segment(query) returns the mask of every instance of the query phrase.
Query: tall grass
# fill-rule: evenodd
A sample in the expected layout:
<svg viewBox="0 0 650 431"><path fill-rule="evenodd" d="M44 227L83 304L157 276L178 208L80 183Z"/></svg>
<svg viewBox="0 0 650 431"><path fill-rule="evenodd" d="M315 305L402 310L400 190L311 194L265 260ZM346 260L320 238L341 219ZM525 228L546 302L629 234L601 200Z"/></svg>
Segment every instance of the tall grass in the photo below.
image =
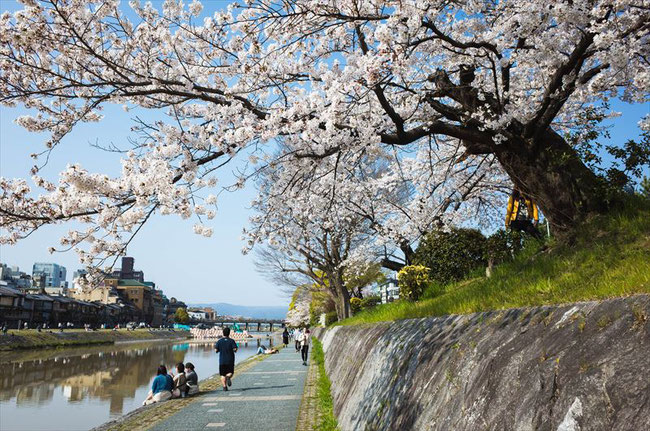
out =
<svg viewBox="0 0 650 431"><path fill-rule="evenodd" d="M512 261L496 267L491 278L480 276L445 286L442 294L435 296L434 290L425 293L420 301L414 302L403 300L369 309L339 323L345 325L451 314L462 314L482 311L600 299L650 292L650 205L637 202L631 208L627 207L609 215L594 217L579 228L575 240L572 245L550 243L543 248L538 245L524 250Z"/></svg>
<svg viewBox="0 0 650 431"><path fill-rule="evenodd" d="M319 414L317 424L314 429L318 431L338 431L338 424L333 412L333 403L331 395L331 383L325 370L324 354L322 344L316 338L312 338L312 344L313 348L312 357L318 367L317 394L317 403Z"/></svg>

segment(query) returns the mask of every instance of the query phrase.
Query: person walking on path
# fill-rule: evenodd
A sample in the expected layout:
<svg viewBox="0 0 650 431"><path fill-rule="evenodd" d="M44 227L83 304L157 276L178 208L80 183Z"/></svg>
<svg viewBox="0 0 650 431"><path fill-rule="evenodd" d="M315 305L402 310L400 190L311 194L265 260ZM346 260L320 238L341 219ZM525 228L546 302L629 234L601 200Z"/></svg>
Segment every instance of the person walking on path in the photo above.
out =
<svg viewBox="0 0 650 431"><path fill-rule="evenodd" d="M296 328L294 334L295 348L296 352L299 352L300 350L302 333L301 333L300 329Z"/></svg>
<svg viewBox="0 0 650 431"><path fill-rule="evenodd" d="M234 374L235 354L238 350L237 345L234 340L229 337L230 333L230 328L226 326L223 330L223 337L215 345L215 352L219 354L219 373L221 377L222 386L224 391L228 391L228 387L232 385L231 379Z"/></svg>
<svg viewBox="0 0 650 431"><path fill-rule="evenodd" d="M310 333L309 329L304 329L306 330L302 333L301 340L300 345L301 343L301 352L303 363L303 365L307 365L308 353L310 341Z"/></svg>
<svg viewBox="0 0 650 431"><path fill-rule="evenodd" d="M286 327L285 327L284 331L282 335L283 343L285 348L286 348L289 342L289 333Z"/></svg>

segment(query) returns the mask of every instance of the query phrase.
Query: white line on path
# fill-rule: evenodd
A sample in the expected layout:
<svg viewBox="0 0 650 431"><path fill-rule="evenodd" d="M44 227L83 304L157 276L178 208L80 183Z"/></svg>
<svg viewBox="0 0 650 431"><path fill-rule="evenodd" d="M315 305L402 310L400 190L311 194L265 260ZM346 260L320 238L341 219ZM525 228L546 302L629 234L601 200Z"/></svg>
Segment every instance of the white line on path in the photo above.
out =
<svg viewBox="0 0 650 431"><path fill-rule="evenodd" d="M201 405L205 407L210 406L215 406L218 404L216 403L204 403Z"/></svg>
<svg viewBox="0 0 650 431"><path fill-rule="evenodd" d="M223 409L209 409L208 412L213 413L222 413L223 411Z"/></svg>
<svg viewBox="0 0 650 431"><path fill-rule="evenodd" d="M259 382L255 383L254 384L254 385L259 386L263 385L263 383Z"/></svg>
<svg viewBox="0 0 650 431"><path fill-rule="evenodd" d="M276 395L274 396L244 396L235 398L217 397L207 397L206 400L213 401L269 401L301 400L303 395Z"/></svg>
<svg viewBox="0 0 650 431"><path fill-rule="evenodd" d="M295 381L298 379L294 378L288 378L289 381Z"/></svg>
<svg viewBox="0 0 650 431"><path fill-rule="evenodd" d="M206 428L212 428L223 427L227 424L223 423L208 423L206 426Z"/></svg>

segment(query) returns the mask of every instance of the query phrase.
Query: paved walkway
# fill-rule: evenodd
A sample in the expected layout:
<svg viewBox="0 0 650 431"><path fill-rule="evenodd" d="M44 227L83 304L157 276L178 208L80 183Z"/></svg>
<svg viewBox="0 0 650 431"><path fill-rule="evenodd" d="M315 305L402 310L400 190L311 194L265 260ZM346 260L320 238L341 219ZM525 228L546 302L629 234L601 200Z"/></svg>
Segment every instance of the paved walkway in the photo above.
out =
<svg viewBox="0 0 650 431"><path fill-rule="evenodd" d="M220 389L207 394L177 413L152 428L155 431L201 430L246 431L295 431L308 366L303 366L299 354L290 346L276 355L272 355L239 375L236 370L229 392L224 392Z"/></svg>

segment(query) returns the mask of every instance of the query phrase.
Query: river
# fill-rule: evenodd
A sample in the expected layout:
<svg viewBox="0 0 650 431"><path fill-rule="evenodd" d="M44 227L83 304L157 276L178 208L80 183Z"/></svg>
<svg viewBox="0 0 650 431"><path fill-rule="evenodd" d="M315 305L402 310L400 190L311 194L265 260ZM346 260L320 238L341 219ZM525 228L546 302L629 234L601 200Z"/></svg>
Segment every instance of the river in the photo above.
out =
<svg viewBox="0 0 650 431"><path fill-rule="evenodd" d="M201 380L218 373L218 358L213 349L213 342L159 342L144 342L52 350L36 350L11 353L0 359L0 431L87 430L139 407L148 393L158 365L165 364L169 370L177 362L192 362ZM248 343L241 343L235 359L239 362L255 354L260 341L254 340ZM272 344L271 340L263 339L262 344Z"/></svg>

